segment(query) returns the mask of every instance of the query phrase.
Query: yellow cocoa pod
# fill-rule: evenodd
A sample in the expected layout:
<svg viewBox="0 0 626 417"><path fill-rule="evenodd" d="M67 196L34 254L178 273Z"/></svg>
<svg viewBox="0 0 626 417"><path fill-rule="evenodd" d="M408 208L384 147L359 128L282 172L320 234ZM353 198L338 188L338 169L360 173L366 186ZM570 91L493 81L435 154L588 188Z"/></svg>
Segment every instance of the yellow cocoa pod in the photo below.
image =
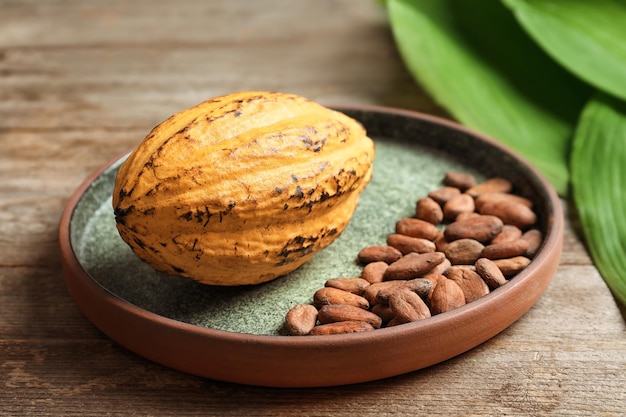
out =
<svg viewBox="0 0 626 417"><path fill-rule="evenodd" d="M358 121L295 94L251 91L235 93L214 98L172 116L154 128L122 164L117 174L113 195L113 205L118 232L137 256L158 271L186 277L211 285L241 285L265 282L291 272L312 258L315 253L331 244L344 231L356 208L359 196L371 178L375 147Z"/></svg>

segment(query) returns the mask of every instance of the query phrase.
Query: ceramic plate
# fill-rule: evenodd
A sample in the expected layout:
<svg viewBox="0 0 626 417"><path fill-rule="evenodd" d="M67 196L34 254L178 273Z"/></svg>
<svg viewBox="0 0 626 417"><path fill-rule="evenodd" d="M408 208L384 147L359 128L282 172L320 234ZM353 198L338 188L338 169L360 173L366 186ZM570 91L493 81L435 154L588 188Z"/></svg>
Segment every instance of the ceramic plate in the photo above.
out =
<svg viewBox="0 0 626 417"><path fill-rule="evenodd" d="M67 285L74 299L87 318L114 340L146 358L182 371L219 380L256 385L292 387L336 385L368 381L417 370L456 356L484 342L512 324L530 308L546 288L558 265L562 242L562 215L558 198L542 176L520 157L493 141L448 121L404 110L368 107L338 109L360 121L377 144L373 179L361 196L358 208L348 227L338 240L299 269L280 279L256 286L229 288L206 286L187 279L157 273L135 256L117 234L111 203L113 183L123 156L99 169L82 184L69 201L61 221L60 240ZM313 294L328 278L360 276L361 266L355 261L358 251L368 245L383 244L399 218L413 216L416 200L440 186L445 171L458 170L472 173L480 180L496 176L511 179L517 193L533 200L545 238L541 250L526 269L501 287L482 298L455 310L418 322L358 334L295 337L286 335L283 326L285 314L294 304L311 302Z"/></svg>

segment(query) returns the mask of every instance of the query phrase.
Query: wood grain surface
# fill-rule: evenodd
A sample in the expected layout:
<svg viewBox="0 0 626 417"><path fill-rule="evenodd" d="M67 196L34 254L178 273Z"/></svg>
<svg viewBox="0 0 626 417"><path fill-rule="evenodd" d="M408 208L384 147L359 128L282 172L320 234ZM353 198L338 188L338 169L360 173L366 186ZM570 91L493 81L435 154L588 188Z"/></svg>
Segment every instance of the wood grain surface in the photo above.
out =
<svg viewBox="0 0 626 417"><path fill-rule="evenodd" d="M156 124L175 112L213 96L237 90L260 89L293 92L327 104L369 104L405 108L448 117L412 79L397 54L383 6L373 0L148 1L0 0L0 416L238 416L349 416L434 415L449 416L617 416L626 415L626 323L624 309L617 304L592 263L577 231L575 214L564 200L567 219L564 251L559 268L547 292L527 314L503 333L465 354L425 370L370 383L324 389L274 389L236 385L186 375L143 359L112 342L82 316L66 289L60 267L57 233L60 215L70 195L91 171L137 143Z"/></svg>

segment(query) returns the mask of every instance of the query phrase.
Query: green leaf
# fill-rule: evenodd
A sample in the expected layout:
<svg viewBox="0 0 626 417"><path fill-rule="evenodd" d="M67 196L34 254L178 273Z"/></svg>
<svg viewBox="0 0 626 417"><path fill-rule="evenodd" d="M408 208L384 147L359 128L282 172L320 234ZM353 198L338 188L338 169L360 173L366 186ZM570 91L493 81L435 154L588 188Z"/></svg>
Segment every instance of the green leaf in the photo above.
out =
<svg viewBox="0 0 626 417"><path fill-rule="evenodd" d="M576 130L571 157L573 195L589 250L596 266L613 293L622 303L626 303L626 104L604 95L600 95L589 102L583 111L579 125Z"/></svg>
<svg viewBox="0 0 626 417"><path fill-rule="evenodd" d="M392 29L399 50L408 68L420 84L461 123L486 134L516 150L542 171L561 195L567 194L569 147L576 119L589 95L588 87L571 75L546 55L522 30L509 10L496 0L388 0L387 6Z"/></svg>
<svg viewBox="0 0 626 417"><path fill-rule="evenodd" d="M626 2L615 0L543 0L539 1L523 0L503 0L512 10L520 23L535 40L558 62L573 73L599 89L626 100Z"/></svg>

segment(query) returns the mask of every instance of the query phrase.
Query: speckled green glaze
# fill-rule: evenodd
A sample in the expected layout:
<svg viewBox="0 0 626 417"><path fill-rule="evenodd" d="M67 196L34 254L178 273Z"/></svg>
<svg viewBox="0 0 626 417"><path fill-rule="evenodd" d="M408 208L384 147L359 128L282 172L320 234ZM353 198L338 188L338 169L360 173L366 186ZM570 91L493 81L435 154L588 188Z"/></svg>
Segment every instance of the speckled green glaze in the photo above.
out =
<svg viewBox="0 0 626 417"><path fill-rule="evenodd" d="M70 232L71 242L77 258L87 273L106 290L130 303L162 316L199 326L234 332L264 335L282 335L284 315L294 304L311 302L313 294L328 278L360 276L361 267L356 261L356 254L365 246L384 243L388 234L393 232L396 221L401 217L413 215L416 200L439 186L446 170L461 170L474 174L479 180L492 176L503 176L513 181L519 193L537 201L541 200L528 177L531 173L499 148L461 131L424 120L383 113L345 109L346 113L360 120L376 143L376 154L373 179L361 196L358 208L346 230L332 245L316 255L310 262L286 276L262 285L230 288L208 286L183 278L158 273L137 258L118 235L111 205L111 195L116 172L122 160L118 160L95 180L81 198L72 216Z"/></svg>

